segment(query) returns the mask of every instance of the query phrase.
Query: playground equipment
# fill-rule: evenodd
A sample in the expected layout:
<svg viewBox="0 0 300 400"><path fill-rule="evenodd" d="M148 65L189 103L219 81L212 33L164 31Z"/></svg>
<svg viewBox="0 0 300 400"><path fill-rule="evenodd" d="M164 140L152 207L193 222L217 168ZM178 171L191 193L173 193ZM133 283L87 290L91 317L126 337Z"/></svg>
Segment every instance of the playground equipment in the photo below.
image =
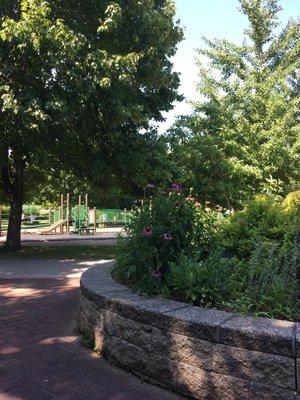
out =
<svg viewBox="0 0 300 400"><path fill-rule="evenodd" d="M40 230L38 233L42 235L48 235L54 233L56 234L58 229L59 229L60 233L64 233L64 226L67 225L68 219L63 219L54 223L48 227L43 229L44 230Z"/></svg>
<svg viewBox="0 0 300 400"><path fill-rule="evenodd" d="M97 215L96 216L97 222L99 226L106 227L109 225L125 225L130 221L131 213L125 209L126 210L112 209L99 209L101 210L96 210Z"/></svg>
<svg viewBox="0 0 300 400"><path fill-rule="evenodd" d="M61 203L59 209L49 210L49 221L51 225L38 233L43 234L60 234L71 233L75 234L90 233L96 233L96 209L89 209L88 202L88 195L85 195L85 200L83 205L82 202L82 197L83 196L79 195L78 200L78 205L70 207L70 197L68 193L66 198L61 194Z"/></svg>
<svg viewBox="0 0 300 400"><path fill-rule="evenodd" d="M96 233L97 228L105 228L112 225L114 226L119 225L119 226L126 225L129 221L131 216L131 212L126 210L110 209L103 209L89 208L88 201L88 195L83 196L79 195L78 200L78 204L71 207L69 194L60 196L60 206L54 209L38 211L34 206L25 206L26 217L22 222L22 233L34 233L42 235L59 234L71 234ZM0 204L0 233L6 234L9 214L2 214L3 209ZM29 216L34 210L38 220L34 223L29 221Z"/></svg>
<svg viewBox="0 0 300 400"><path fill-rule="evenodd" d="M96 233L96 208L90 210L88 206L88 195L85 195L85 204L82 204L82 197L80 194L78 200L78 205L72 208L71 214L73 227L73 233L77 233L82 234L83 232L88 233L93 232L91 233Z"/></svg>
<svg viewBox="0 0 300 400"><path fill-rule="evenodd" d="M47 227L37 232L42 235L56 234L57 233L62 234L70 232L70 198L68 193L66 196L66 203L63 195L61 195L60 200L61 204L59 208L54 210L49 210L49 220L50 226Z"/></svg>

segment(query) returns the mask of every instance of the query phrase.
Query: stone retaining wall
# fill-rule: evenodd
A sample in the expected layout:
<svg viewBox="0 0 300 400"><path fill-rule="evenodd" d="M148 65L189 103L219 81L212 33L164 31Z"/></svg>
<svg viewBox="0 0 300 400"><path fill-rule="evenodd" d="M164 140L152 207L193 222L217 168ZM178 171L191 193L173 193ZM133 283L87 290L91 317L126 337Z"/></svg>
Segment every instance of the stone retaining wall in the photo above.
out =
<svg viewBox="0 0 300 400"><path fill-rule="evenodd" d="M300 324L286 321L247 317L221 311L196 307L170 300L138 296L112 279L110 275L111 262L103 266L95 267L88 270L82 275L80 305L78 320L80 331L90 338L93 344L107 360L152 382L197 399L208 400L300 400Z"/></svg>

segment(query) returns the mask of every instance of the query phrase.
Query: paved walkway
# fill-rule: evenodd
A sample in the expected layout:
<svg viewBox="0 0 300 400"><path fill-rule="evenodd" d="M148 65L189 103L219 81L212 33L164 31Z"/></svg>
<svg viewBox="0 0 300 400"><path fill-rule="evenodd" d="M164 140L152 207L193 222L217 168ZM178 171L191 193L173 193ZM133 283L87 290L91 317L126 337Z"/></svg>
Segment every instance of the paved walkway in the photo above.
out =
<svg viewBox="0 0 300 400"><path fill-rule="evenodd" d="M14 259L4 260L0 260L0 278L40 278L79 278L84 271L90 267L106 263L108 260L91 261L67 259L62 260L52 259L54 260L48 259L18 260Z"/></svg>
<svg viewBox="0 0 300 400"><path fill-rule="evenodd" d="M85 245L112 245L116 243L116 239L118 234L124 234L124 230L121 228L105 228L98 232L94 235L76 235L72 234L56 235L40 235L36 233L21 234L21 240L23 246L37 245L45 245L43 244L52 245L72 245L76 244ZM0 237L0 245L5 243L6 238L5 234Z"/></svg>
<svg viewBox="0 0 300 400"><path fill-rule="evenodd" d="M138 378L107 363L92 351L82 346L75 330L79 289L79 276L83 270L89 266L78 262L67 263L53 262L52 271L48 260L34 260L31 264L27 261L16 262L16 259L5 262L0 260L0 400L164 400L175 400L179 397L161 389L142 382Z"/></svg>

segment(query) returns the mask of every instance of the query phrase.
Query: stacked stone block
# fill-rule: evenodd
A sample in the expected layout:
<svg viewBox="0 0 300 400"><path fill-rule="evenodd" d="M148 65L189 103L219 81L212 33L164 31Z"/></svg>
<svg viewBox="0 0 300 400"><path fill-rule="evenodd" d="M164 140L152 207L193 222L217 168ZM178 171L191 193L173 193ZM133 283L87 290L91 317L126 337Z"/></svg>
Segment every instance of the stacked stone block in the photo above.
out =
<svg viewBox="0 0 300 400"><path fill-rule="evenodd" d="M300 400L299 386L300 380L300 324L287 321L247 317L222 311L191 306L180 302L157 298L148 298L132 293L130 289L115 282L110 275L112 263L102 266L94 267L86 271L81 277L81 292L78 322L81 332L90 338L94 346L108 361L130 371L151 382L199 400Z"/></svg>

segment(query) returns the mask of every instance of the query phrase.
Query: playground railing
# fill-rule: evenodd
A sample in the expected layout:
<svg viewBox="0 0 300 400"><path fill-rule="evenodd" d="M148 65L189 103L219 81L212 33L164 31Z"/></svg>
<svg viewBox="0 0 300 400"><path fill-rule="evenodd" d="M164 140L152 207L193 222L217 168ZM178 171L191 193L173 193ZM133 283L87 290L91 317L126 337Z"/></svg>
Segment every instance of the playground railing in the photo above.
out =
<svg viewBox="0 0 300 400"><path fill-rule="evenodd" d="M52 210L50 210L50 224L56 223L57 222L62 219L66 219L67 215L67 207L64 206L62 210L62 212L60 208L59 208Z"/></svg>
<svg viewBox="0 0 300 400"><path fill-rule="evenodd" d="M96 216L97 222L104 224L121 225L125 225L129 222L130 222L131 215L132 215L130 211L128 211L117 209L98 209L96 212Z"/></svg>

